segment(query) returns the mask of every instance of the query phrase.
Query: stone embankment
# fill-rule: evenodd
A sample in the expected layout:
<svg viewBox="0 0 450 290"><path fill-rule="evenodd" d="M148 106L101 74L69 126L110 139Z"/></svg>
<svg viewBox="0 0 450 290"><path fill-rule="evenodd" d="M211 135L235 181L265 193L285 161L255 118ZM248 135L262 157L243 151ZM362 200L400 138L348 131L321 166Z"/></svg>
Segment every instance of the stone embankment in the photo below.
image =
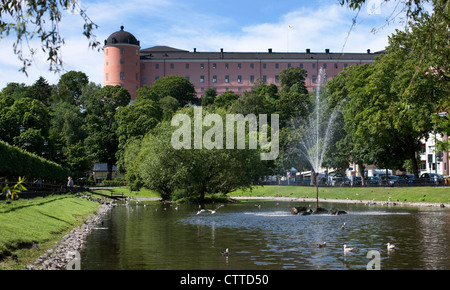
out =
<svg viewBox="0 0 450 290"><path fill-rule="evenodd" d="M74 229L68 234L63 237L62 240L58 241L54 247L49 249L46 253L42 255L32 264L27 266L26 269L33 270L58 270L69 269L68 264L74 264L74 261L80 263L79 251L82 250L87 237L95 227L100 224L104 216L112 206L110 203L104 203L99 209L98 213L91 218L87 220L80 226ZM74 260L78 258L78 261Z"/></svg>

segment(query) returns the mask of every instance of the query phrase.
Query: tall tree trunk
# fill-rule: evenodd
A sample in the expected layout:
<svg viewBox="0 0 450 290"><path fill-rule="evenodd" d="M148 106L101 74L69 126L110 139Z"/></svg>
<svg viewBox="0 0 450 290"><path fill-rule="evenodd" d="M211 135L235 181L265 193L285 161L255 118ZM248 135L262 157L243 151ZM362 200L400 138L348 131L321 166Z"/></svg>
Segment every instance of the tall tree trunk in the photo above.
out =
<svg viewBox="0 0 450 290"><path fill-rule="evenodd" d="M359 162L357 163L359 171L359 175L361 178L361 183L362 181L361 185L364 186L366 185L366 182L364 178L365 168L364 164L363 162Z"/></svg>
<svg viewBox="0 0 450 290"><path fill-rule="evenodd" d="M111 161L108 161L107 164L107 175L106 180L112 180L112 177L113 165Z"/></svg>

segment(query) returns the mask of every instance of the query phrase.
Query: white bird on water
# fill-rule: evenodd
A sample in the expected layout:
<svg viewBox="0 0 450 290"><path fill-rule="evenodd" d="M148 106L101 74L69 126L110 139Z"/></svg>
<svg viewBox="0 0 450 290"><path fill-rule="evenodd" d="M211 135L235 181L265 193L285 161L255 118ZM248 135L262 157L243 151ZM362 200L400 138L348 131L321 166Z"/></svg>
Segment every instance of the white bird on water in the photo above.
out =
<svg viewBox="0 0 450 290"><path fill-rule="evenodd" d="M341 229L345 229L346 224L345 221L341 227Z"/></svg>
<svg viewBox="0 0 450 290"><path fill-rule="evenodd" d="M350 252L353 251L354 248L351 248L347 247L344 243L343 247L344 249L344 253Z"/></svg>
<svg viewBox="0 0 450 290"><path fill-rule="evenodd" d="M395 249L395 245L393 245L389 243L385 244L387 245L387 249L390 250L394 250Z"/></svg>
<svg viewBox="0 0 450 290"><path fill-rule="evenodd" d="M227 247L226 250L223 252L221 252L223 256L229 256L229 250Z"/></svg>
<svg viewBox="0 0 450 290"><path fill-rule="evenodd" d="M321 243L323 244L317 244L317 247L320 248L325 247L326 246L326 242Z"/></svg>
<svg viewBox="0 0 450 290"><path fill-rule="evenodd" d="M217 208L213 210L207 209L201 209L197 212L197 216L198 215L204 212L208 211L212 214L215 214L218 209L224 206L223 204L217 207Z"/></svg>

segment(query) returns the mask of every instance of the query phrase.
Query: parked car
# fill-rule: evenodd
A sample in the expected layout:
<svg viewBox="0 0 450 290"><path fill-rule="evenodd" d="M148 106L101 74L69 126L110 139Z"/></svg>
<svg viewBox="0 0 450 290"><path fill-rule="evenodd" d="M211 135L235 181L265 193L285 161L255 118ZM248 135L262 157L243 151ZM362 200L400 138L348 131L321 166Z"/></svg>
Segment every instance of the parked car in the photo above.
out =
<svg viewBox="0 0 450 290"><path fill-rule="evenodd" d="M366 181L366 185L373 186L378 186L380 183L380 178L376 176L369 176L371 177L367 177Z"/></svg>
<svg viewBox="0 0 450 290"><path fill-rule="evenodd" d="M397 185L399 182L399 177L397 176L392 175L388 175L386 179L386 175L381 178L381 183L385 185L392 186Z"/></svg>
<svg viewBox="0 0 450 290"><path fill-rule="evenodd" d="M415 179L413 174L406 174L398 176L398 183L401 184L413 184L415 183Z"/></svg>
<svg viewBox="0 0 450 290"><path fill-rule="evenodd" d="M337 186L341 185L345 183L345 175L342 173L332 173L328 178L329 184L332 186Z"/></svg>
<svg viewBox="0 0 450 290"><path fill-rule="evenodd" d="M440 174L432 173L423 173L420 177L420 182L423 183L443 183L444 179L443 178Z"/></svg>

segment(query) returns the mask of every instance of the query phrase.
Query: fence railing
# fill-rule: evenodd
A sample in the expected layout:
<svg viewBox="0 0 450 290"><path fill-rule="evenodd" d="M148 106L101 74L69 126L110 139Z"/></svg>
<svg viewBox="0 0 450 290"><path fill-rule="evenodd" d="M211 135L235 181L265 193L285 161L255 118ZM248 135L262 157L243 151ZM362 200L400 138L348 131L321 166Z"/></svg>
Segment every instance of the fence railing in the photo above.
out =
<svg viewBox="0 0 450 290"><path fill-rule="evenodd" d="M59 194L76 193L87 190L87 188L80 186L68 187L62 184L53 184L31 183L23 183L24 187L28 190L24 190L19 193L19 198L23 199L39 197L43 197L51 195ZM7 193L2 190L7 186L11 189L15 184L15 182L0 182L0 200L5 200Z"/></svg>

